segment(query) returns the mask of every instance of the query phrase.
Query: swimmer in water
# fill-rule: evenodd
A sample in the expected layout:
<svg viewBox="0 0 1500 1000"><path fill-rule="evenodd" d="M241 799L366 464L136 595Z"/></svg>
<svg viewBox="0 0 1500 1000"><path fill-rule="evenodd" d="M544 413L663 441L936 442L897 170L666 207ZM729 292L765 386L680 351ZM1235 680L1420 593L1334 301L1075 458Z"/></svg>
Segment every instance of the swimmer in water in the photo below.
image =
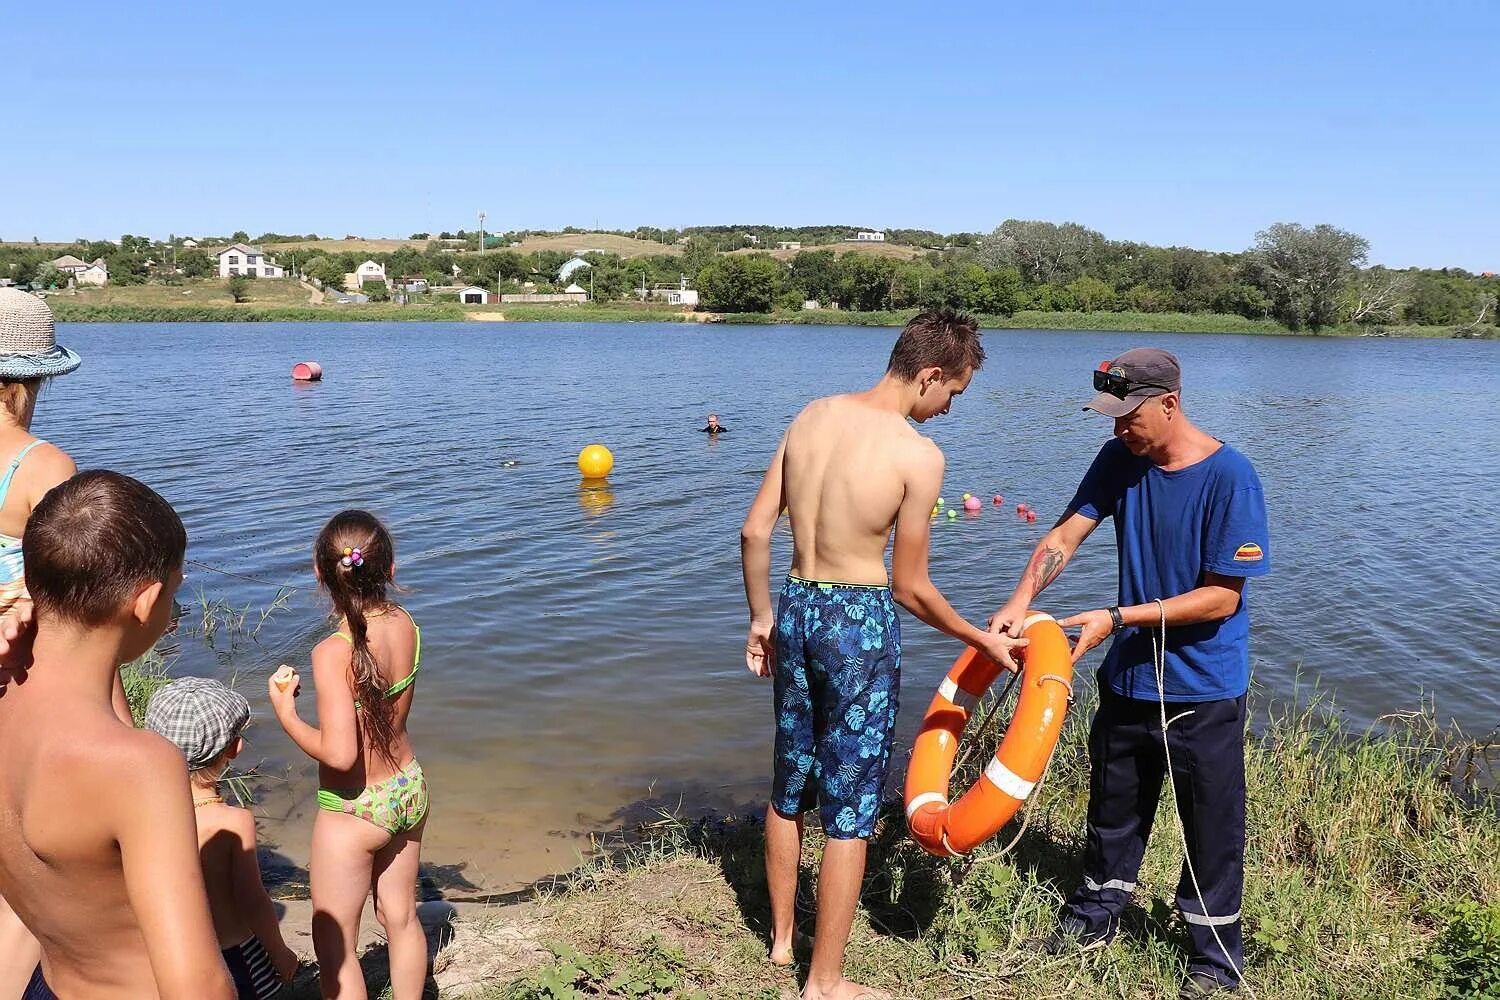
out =
<svg viewBox="0 0 1500 1000"><path fill-rule="evenodd" d="M718 416L714 413L707 414L707 424L700 431L714 437L722 433L727 432L727 428L719 423Z"/></svg>

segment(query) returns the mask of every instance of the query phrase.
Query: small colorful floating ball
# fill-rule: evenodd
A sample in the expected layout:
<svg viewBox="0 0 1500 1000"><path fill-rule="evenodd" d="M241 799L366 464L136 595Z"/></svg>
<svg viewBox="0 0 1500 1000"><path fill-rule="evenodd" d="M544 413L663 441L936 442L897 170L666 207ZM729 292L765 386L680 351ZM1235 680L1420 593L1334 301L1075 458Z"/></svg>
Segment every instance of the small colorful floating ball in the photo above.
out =
<svg viewBox="0 0 1500 1000"><path fill-rule="evenodd" d="M945 506L946 504L945 498L940 496L937 501L937 507L941 508Z"/></svg>
<svg viewBox="0 0 1500 1000"><path fill-rule="evenodd" d="M607 476L613 468L614 459L612 454L608 448L600 444L590 444L580 451L577 461L578 470L586 479L601 479Z"/></svg>
<svg viewBox="0 0 1500 1000"><path fill-rule="evenodd" d="M961 496L964 501L968 501L972 495L966 492Z"/></svg>
<svg viewBox="0 0 1500 1000"><path fill-rule="evenodd" d="M958 518L957 511L953 509L948 509L947 515L950 520Z"/></svg>
<svg viewBox="0 0 1500 1000"><path fill-rule="evenodd" d="M1032 511L1027 511L1026 518L1029 523L1035 523L1037 520L1037 515Z"/></svg>
<svg viewBox="0 0 1500 1000"><path fill-rule="evenodd" d="M1004 500L1003 496L999 494L995 494L993 498L993 504L998 506L1003 504Z"/></svg>
<svg viewBox="0 0 1500 1000"><path fill-rule="evenodd" d="M982 506L981 502L977 497L969 496L964 500L964 507L966 511L975 512L981 510Z"/></svg>

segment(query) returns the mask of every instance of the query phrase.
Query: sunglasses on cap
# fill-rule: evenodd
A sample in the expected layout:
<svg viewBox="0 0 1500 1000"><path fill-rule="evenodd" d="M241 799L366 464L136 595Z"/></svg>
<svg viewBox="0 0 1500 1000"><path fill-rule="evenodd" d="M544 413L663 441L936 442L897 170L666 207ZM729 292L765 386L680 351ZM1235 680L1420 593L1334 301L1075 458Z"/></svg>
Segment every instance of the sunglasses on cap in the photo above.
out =
<svg viewBox="0 0 1500 1000"><path fill-rule="evenodd" d="M1093 375L1093 386L1096 391L1107 393L1123 400L1132 392L1148 388L1161 390L1166 393L1172 391L1169 387L1158 384L1148 383L1131 383L1126 376L1103 370L1094 370Z"/></svg>

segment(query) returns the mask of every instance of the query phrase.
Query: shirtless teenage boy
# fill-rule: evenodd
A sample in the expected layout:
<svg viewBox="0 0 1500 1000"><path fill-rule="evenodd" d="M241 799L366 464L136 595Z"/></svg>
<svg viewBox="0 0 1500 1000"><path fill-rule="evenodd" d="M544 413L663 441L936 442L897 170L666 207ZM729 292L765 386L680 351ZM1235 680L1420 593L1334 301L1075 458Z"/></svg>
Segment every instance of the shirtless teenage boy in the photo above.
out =
<svg viewBox="0 0 1500 1000"><path fill-rule="evenodd" d="M168 504L143 484L115 472L83 472L51 490L33 510L23 539L26 584L34 604L35 632L31 666L12 679L0 706L0 891L41 944L42 959L25 997L94 1000L113 998L233 1000L234 994L217 945L199 865L192 802L181 753L158 735L129 727L112 710L111 695L118 667L150 650L170 622L186 544L183 524Z"/></svg>
<svg viewBox="0 0 1500 1000"><path fill-rule="evenodd" d="M784 436L742 530L742 564L751 620L746 653L747 667L758 676L773 676L777 726L772 800L766 819L766 862L772 909L771 961L785 965L792 961L794 905L804 812L817 806L828 839L820 874L815 945L803 1000L846 1000L883 994L843 979L843 959L884 783L899 694L900 639L896 603L932 627L972 645L1013 670L1012 651L1026 640L991 634L961 618L927 575L930 515L940 493L945 461L939 448L909 425L948 412L952 398L962 393L985 358L974 319L951 310L931 310L914 317L899 336L884 376L870 390L815 400L800 412ZM769 584L771 534L781 510L789 511L794 547L791 569L773 617ZM894 527L891 579L887 581L884 553Z"/></svg>

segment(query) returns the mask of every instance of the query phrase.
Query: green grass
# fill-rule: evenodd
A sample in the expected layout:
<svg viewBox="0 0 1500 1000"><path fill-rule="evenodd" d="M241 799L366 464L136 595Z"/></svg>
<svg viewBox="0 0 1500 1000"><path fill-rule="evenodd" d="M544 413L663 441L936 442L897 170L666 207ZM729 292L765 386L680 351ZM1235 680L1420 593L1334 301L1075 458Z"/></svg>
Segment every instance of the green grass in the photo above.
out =
<svg viewBox="0 0 1500 1000"><path fill-rule="evenodd" d="M502 313L507 321L538 322L690 322L694 319L692 312L670 308L653 308L627 304L616 305L587 303L556 305L505 304L494 310Z"/></svg>
<svg viewBox="0 0 1500 1000"><path fill-rule="evenodd" d="M1500 923L1500 820L1493 801L1456 795L1451 783L1456 744L1424 715L1402 716L1366 733L1349 733L1324 702L1273 716L1247 749L1249 823L1244 906L1248 982L1257 998L1428 998L1497 995L1488 947ZM1089 712L1080 706L1071 715L1060 747L1016 852L1002 858L994 847L1012 836L1010 828L970 860L934 860L910 844L900 812L892 808L877 831L849 957L849 975L906 997L1010 997L1139 998L1174 996L1184 970L1184 928L1171 906L1181 856L1165 795L1124 935L1101 953L1048 958L1029 942L1052 926L1059 904L1079 879L1087 779L1084 737ZM797 981L763 961L768 916L760 828L756 821L665 822L646 842L614 853L560 881L544 898L536 940L551 951L482 997L513 1000L602 995L775 998ZM814 834L803 858L803 886L813 884L821 845ZM814 931L810 892L799 898L799 929ZM621 985L650 975L660 986L634 995Z"/></svg>
<svg viewBox="0 0 1500 1000"><path fill-rule="evenodd" d="M58 322L107 322L116 323L139 322L376 322L405 321L459 321L465 318L463 310L456 305L435 305L409 306L374 304L338 306L262 307L254 304L211 306L88 305L54 299L49 303Z"/></svg>

